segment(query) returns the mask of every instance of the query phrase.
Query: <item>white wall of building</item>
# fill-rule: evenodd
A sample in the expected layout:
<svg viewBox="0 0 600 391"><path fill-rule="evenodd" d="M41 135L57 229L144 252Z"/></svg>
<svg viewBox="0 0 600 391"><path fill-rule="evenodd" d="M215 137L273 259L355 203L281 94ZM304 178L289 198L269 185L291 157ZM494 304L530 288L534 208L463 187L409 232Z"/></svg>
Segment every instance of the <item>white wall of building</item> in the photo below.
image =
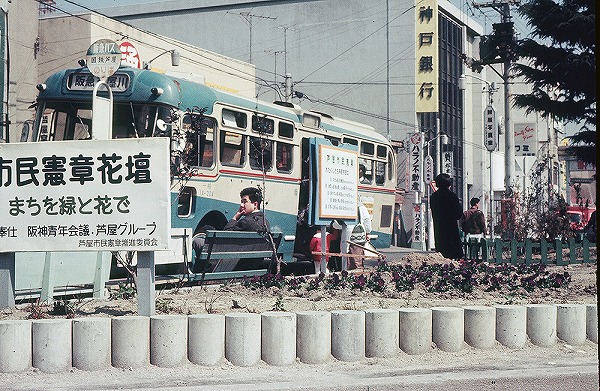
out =
<svg viewBox="0 0 600 391"><path fill-rule="evenodd" d="M158 56L150 65L155 72L167 72L176 73L180 76L196 75L201 77L206 84L251 97L255 96L255 73L253 65L221 55L154 33L144 31L96 14L85 14L76 18L68 16L45 18L40 20L40 41L44 48L40 61L39 70L40 80L44 80L58 70L70 67L78 67L78 59L84 59L89 46L98 39L110 39L118 43L128 41L135 46L142 62L147 62ZM176 67L171 64L170 50L177 50L180 54L180 64Z"/></svg>
<svg viewBox="0 0 600 391"><path fill-rule="evenodd" d="M34 103L37 93L35 87L37 83L37 68L40 54L36 42L38 34L37 24L38 14L38 2L31 0L19 0L21 1L2 2L4 7L8 14L8 42L6 56L4 60L5 67L8 67L8 72L5 76L4 87L8 82L8 92L9 134L10 142L16 142L20 140L21 132L24 122L33 118L33 111L29 107Z"/></svg>

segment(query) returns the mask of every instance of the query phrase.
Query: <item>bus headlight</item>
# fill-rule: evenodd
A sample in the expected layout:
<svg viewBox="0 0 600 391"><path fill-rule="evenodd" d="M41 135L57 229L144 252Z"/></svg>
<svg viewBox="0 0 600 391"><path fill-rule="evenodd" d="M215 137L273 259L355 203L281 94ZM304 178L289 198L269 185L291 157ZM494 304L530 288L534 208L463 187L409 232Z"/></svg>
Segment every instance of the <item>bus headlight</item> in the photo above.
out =
<svg viewBox="0 0 600 391"><path fill-rule="evenodd" d="M41 83L36 85L36 89L41 92L45 90L46 90L47 86L45 83Z"/></svg>
<svg viewBox="0 0 600 391"><path fill-rule="evenodd" d="M158 87L154 87L152 88L151 89L151 93L155 96L159 96L163 94L164 90L162 88Z"/></svg>

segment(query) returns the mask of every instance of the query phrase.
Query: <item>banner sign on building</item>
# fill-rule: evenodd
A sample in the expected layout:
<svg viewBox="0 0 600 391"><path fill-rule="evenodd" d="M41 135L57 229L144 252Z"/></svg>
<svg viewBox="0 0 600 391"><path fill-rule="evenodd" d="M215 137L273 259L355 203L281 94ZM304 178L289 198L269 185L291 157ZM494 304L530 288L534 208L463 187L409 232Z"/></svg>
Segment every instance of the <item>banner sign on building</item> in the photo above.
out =
<svg viewBox="0 0 600 391"><path fill-rule="evenodd" d="M168 242L170 235L169 142L168 138L132 139L81 141L65 141L38 143L0 144L0 252L41 251L148 251L168 249Z"/></svg>
<svg viewBox="0 0 600 391"><path fill-rule="evenodd" d="M416 63L415 67L416 71L416 84L415 89L416 99L416 112L438 112L439 69L438 64L438 7L437 0L423 0L419 2L415 8L416 25L416 39L415 43L416 51Z"/></svg>
<svg viewBox="0 0 600 391"><path fill-rule="evenodd" d="M454 161L453 163L453 152L451 151L446 151L442 153L442 173L445 173L451 176L455 176L453 174Z"/></svg>
<svg viewBox="0 0 600 391"><path fill-rule="evenodd" d="M535 123L515 123L514 128L514 134L515 156L535 156L538 147L537 144L537 132Z"/></svg>
<svg viewBox="0 0 600 391"><path fill-rule="evenodd" d="M423 143L423 138L421 133L415 133L410 136L409 143L409 191L422 192L423 180L423 159L422 155Z"/></svg>
<svg viewBox="0 0 600 391"><path fill-rule="evenodd" d="M358 214L358 147L353 145L334 146L326 139L312 138L311 143L311 183L311 201L312 209L310 215L311 224L320 225L327 225L334 219L356 221Z"/></svg>

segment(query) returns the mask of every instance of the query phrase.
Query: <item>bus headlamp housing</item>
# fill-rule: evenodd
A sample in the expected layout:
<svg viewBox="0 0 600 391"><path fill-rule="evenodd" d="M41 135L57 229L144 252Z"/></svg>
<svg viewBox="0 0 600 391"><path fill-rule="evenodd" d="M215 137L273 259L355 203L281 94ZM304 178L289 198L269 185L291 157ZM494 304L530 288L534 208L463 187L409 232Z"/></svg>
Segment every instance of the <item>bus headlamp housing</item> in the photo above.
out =
<svg viewBox="0 0 600 391"><path fill-rule="evenodd" d="M151 91L152 95L157 96L159 96L163 94L164 90L162 88L158 87L154 87L150 89L152 90Z"/></svg>

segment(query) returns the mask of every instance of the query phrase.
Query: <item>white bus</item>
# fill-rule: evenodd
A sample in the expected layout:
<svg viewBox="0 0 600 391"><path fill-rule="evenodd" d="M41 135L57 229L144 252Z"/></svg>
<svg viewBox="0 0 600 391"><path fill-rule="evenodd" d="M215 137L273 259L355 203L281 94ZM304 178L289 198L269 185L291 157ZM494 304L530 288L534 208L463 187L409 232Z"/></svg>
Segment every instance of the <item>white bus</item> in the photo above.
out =
<svg viewBox="0 0 600 391"><path fill-rule="evenodd" d="M112 138L167 136L171 139L172 181L171 185L173 244L172 253L163 258L165 262L179 262L192 256L188 240L200 226L211 225L221 230L239 207L239 190L249 186L261 187L264 195L264 210L272 230L284 234L278 251L286 262L309 258L307 227L299 223L299 214L309 203L309 138L327 138L333 145L352 144L358 148L358 163L366 168L364 178L358 186L359 198L367 206L372 218L371 243L378 248L390 246L396 182L395 157L390 142L371 127L318 112L306 111L291 103L281 102L270 103L230 94L192 81L146 70L122 67L108 79L114 99ZM91 138L92 90L97 79L84 67L60 71L38 86L37 112L33 132L34 141L74 140Z"/></svg>

